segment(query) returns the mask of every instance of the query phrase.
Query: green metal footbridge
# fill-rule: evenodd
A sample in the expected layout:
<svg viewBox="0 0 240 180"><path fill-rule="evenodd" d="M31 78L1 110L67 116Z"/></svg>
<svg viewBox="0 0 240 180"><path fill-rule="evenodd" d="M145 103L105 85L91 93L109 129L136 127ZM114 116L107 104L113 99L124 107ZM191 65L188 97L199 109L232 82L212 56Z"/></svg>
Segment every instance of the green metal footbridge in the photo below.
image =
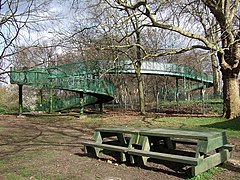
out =
<svg viewBox="0 0 240 180"><path fill-rule="evenodd" d="M22 89L23 85L45 87L50 89L50 94L49 101L47 104L50 112L54 110L60 110L65 108L80 107L80 112L83 112L83 106L94 104L99 104L102 110L102 104L113 100L114 94L114 84L110 81L102 76L102 74L111 73L122 73L131 74L135 73L134 68L131 61L116 61L118 62L102 60L103 61L80 61L75 63L52 66L41 68L12 68L10 75L10 82L13 84L18 84L19 88L19 113L22 114ZM163 63L152 61L147 61L142 63L141 74L172 76L179 78L185 78L196 82L196 85L192 86L190 90L201 89L213 86L213 79L212 75L205 74L189 67L172 63ZM74 96L66 99L60 99L54 100L52 97L52 90L55 89L77 92L78 96Z"/></svg>
<svg viewBox="0 0 240 180"><path fill-rule="evenodd" d="M213 78L212 74L208 74L201 71L198 71L185 65L181 65L173 63L164 63L156 61L146 61L142 63L141 68L141 74L156 75L166 76L170 76L178 78L178 79L183 78L194 81L197 83L191 87L191 90L200 89L204 88L205 87L209 87L213 86ZM135 72L133 65L131 61L118 61L116 62L111 62L107 64L109 65L104 65L105 69L106 72L110 73L114 73L118 72L119 73L134 74Z"/></svg>

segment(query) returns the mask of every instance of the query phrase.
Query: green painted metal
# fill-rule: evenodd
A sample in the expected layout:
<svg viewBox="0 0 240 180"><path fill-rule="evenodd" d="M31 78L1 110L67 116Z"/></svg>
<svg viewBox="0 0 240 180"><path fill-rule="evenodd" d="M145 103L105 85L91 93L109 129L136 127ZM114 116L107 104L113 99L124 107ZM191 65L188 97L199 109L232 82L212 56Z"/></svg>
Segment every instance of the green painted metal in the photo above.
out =
<svg viewBox="0 0 240 180"><path fill-rule="evenodd" d="M23 69L25 68L12 69L10 76L10 80L12 84L25 85L44 87L52 89L59 89L83 93L87 96L91 96L90 98L86 98L87 102L83 105L89 104L100 103L104 103L112 100L114 93L114 88L113 84L107 79L98 77L99 72L94 65L87 66L85 62L78 62L80 63L67 64L65 65L55 66L44 68L37 68ZM56 106L56 102L53 102L52 98L50 93L49 103L48 104L50 108L49 111L52 112L52 107ZM71 99L78 100L78 103L73 103L72 106L80 105L79 96L77 99L76 97ZM69 103L64 103L58 108L65 108L62 106ZM46 107L41 106L43 110ZM79 69L84 68L86 69Z"/></svg>
<svg viewBox="0 0 240 180"><path fill-rule="evenodd" d="M131 61L114 61L101 60L97 61L80 61L75 63L44 67L36 67L28 69L26 68L12 68L10 75L10 80L12 84L46 87L51 89L58 89L84 93L84 105L97 103L98 104L104 103L112 100L114 95L114 85L108 80L104 78L100 78L100 74L107 73L135 73L135 71ZM195 70L186 66L172 63L162 63L154 61L147 61L142 63L141 72L143 74L150 74L172 76L178 79L189 79L197 83L188 88L188 91L213 86L213 79L212 75L207 74ZM59 99L53 98L52 106L54 110L59 109L63 109L68 107L79 106L80 100L77 96L70 99ZM52 103L46 103L41 103L40 109L47 109L44 107Z"/></svg>
<svg viewBox="0 0 240 180"><path fill-rule="evenodd" d="M23 111L23 101L22 97L23 91L23 85L20 84L19 87L19 115L22 115Z"/></svg>
<svg viewBox="0 0 240 180"><path fill-rule="evenodd" d="M53 90L54 89L50 88L49 93L49 113L52 113L53 111Z"/></svg>
<svg viewBox="0 0 240 180"><path fill-rule="evenodd" d="M213 78L212 74L208 74L201 71L197 71L197 70L184 65L181 65L173 63L164 63L157 61L143 61L141 67L141 73L144 74L150 74L161 75L179 77L184 77L191 80L199 82L203 82L207 87L209 87L213 85ZM134 69L133 65L131 61L125 61L123 60L105 67L105 70L110 69L108 72L115 72L130 73L134 73ZM115 68L112 66L116 65L117 64Z"/></svg>
<svg viewBox="0 0 240 180"><path fill-rule="evenodd" d="M187 91L186 78L184 76L183 81L183 87L184 95L184 99L187 100Z"/></svg>
<svg viewBox="0 0 240 180"><path fill-rule="evenodd" d="M75 108L79 108L80 106L79 101L80 103L80 99L79 95L74 95L70 96L64 97L53 96L53 104L52 104L54 111L61 111ZM37 101L37 106L36 111L48 111L49 109L49 101ZM89 105L93 104L93 103L98 101L98 98L91 96L85 95L84 98L84 106Z"/></svg>
<svg viewBox="0 0 240 180"><path fill-rule="evenodd" d="M99 109L102 114L104 112L103 108L104 110L103 105L103 103L100 103L99 105Z"/></svg>
<svg viewBox="0 0 240 180"><path fill-rule="evenodd" d="M79 101L80 107L80 114L81 116L84 112L84 101L83 94L84 93L80 92L80 97Z"/></svg>

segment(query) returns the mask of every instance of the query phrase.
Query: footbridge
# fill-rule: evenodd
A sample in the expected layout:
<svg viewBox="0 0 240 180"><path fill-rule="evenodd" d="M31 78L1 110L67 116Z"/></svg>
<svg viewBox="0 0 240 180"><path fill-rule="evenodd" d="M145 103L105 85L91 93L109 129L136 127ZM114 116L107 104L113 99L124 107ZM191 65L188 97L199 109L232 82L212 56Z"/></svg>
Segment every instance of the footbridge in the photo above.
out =
<svg viewBox="0 0 240 180"><path fill-rule="evenodd" d="M134 67L131 61L111 61L101 60L97 61L81 61L74 63L46 67L44 68L12 68L10 75L10 80L12 84L19 84L19 94L20 110L22 107L22 85L45 87L51 89L57 89L75 92L80 95L64 99L65 98L58 99L55 103L50 92L50 100L47 106L53 106L55 105L54 110L74 107L78 106L83 107L84 105L95 104L101 105L112 100L114 96L114 84L102 76L102 74L112 73L117 73L134 74L135 72ZM213 79L212 75L207 74L186 66L172 63L164 63L152 61L147 61L142 63L141 73L143 74L169 76L189 79L196 82L192 90L213 86Z"/></svg>
<svg viewBox="0 0 240 180"><path fill-rule="evenodd" d="M195 69L187 66L174 63L165 63L157 61L143 61L141 65L141 74L158 75L166 76L170 76L189 79L193 81L201 83L201 86L198 87L202 89L202 85L209 87L213 86L213 78L212 74L208 74L201 71L198 71ZM103 62L101 63L100 63L99 67L109 73L117 73L115 72L121 73L125 73L134 74L135 70L132 62L130 61L123 61L111 62L107 64Z"/></svg>

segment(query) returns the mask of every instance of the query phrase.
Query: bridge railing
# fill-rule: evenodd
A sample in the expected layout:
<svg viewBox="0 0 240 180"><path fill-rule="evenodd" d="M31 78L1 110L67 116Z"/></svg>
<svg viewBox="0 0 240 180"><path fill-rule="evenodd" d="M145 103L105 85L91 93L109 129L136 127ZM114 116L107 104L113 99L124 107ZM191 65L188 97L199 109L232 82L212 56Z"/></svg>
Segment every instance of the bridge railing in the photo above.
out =
<svg viewBox="0 0 240 180"><path fill-rule="evenodd" d="M207 82L207 83L211 83L213 82L213 78L212 74L208 74L189 67L184 65L181 65L173 63L165 63L153 61L143 61L141 67L141 71L142 73L153 74L163 74L172 76L176 76L185 77L193 80ZM132 62L128 60L129 61L124 60L124 61L111 62L110 61L109 66L105 67L105 69L112 69L113 72L117 72L134 73L134 68Z"/></svg>
<svg viewBox="0 0 240 180"><path fill-rule="evenodd" d="M52 105L54 110L62 110L75 107L78 107L80 103L80 97L77 93L76 95L69 96L65 97L65 96L58 98L60 97L53 97L53 103ZM37 101L37 106L35 110L40 111L48 111L49 109L50 104L49 101L41 101L43 102ZM89 104L93 103L97 101L97 98L93 96L84 96L84 104Z"/></svg>
<svg viewBox="0 0 240 180"><path fill-rule="evenodd" d="M112 96L114 95L114 87L113 83L104 78L97 79L99 78L94 79L88 78L90 77L86 75L74 76L61 76L49 75L48 73L40 71L36 71L38 70L36 69L32 70L28 70L23 71L19 70L11 71L10 76L10 80L12 84L22 84L34 86L46 86L50 88L62 89L76 91L82 91L88 93L97 93Z"/></svg>
<svg viewBox="0 0 240 180"><path fill-rule="evenodd" d="M110 82L105 79L95 79L85 78L77 76L68 76L64 77L56 78L52 79L52 87L59 89L68 89L74 91L82 91L86 93L96 93L108 95L113 96L114 94L114 87L113 83Z"/></svg>
<svg viewBox="0 0 240 180"><path fill-rule="evenodd" d="M13 69L10 73L10 82L13 84L23 84L35 86L39 86L48 85L48 74L42 71L24 70L20 70L22 69L15 70Z"/></svg>

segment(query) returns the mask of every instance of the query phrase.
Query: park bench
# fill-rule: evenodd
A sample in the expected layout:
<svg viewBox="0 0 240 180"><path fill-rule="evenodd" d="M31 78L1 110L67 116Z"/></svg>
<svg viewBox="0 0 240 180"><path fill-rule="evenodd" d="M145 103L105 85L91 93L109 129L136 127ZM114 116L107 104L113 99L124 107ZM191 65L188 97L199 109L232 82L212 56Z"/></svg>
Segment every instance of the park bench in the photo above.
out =
<svg viewBox="0 0 240 180"><path fill-rule="evenodd" d="M216 132L212 131L208 132L200 131L194 131L173 129L153 128L132 128L118 127L116 128L97 128L94 132L94 138L95 142L84 142L85 152L89 154L92 150L99 158L99 152L105 149L114 152L120 153L122 162L127 161L126 156L128 156L130 163L135 164L140 163L146 165L149 158L184 164L191 166L192 175L194 176L203 172L228 160L235 146L227 143L226 132ZM193 147L190 151L184 149L178 148L178 144L189 145Z"/></svg>

